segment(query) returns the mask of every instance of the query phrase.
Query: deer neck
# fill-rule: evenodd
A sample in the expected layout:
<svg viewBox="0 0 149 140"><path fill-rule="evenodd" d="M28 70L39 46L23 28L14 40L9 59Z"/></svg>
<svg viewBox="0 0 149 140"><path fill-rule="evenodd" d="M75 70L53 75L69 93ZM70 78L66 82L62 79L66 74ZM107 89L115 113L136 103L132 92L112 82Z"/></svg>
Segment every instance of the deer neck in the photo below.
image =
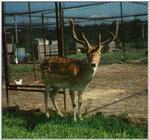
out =
<svg viewBox="0 0 149 140"><path fill-rule="evenodd" d="M100 57L99 59L99 55L97 58L94 58L94 55L92 58L92 56L88 54L87 57L87 61L88 59L89 66L93 71L93 75L92 75L93 77L96 73L98 66Z"/></svg>

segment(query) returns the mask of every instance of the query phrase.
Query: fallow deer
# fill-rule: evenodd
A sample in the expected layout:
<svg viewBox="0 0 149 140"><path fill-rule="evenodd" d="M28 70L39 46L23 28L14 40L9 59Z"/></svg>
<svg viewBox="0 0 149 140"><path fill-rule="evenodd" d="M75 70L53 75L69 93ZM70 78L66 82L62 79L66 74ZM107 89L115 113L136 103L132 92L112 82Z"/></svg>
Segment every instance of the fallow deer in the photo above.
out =
<svg viewBox="0 0 149 140"><path fill-rule="evenodd" d="M73 117L74 121L77 121L77 115L75 99L76 98L75 94L77 90L78 94L78 116L81 121L82 119L81 107L82 101L82 94L84 90L85 90L89 83L93 78L96 72L98 65L100 61L102 49L104 48L104 45L116 39L118 32L118 24L116 24L116 32L115 34L111 32L112 37L102 43L101 40L101 35L99 35L98 43L99 44L94 46L90 44L84 34L83 32L82 35L82 40L79 39L76 34L73 20L70 20L70 24L72 31L72 36L75 41L83 45L84 47L79 49L84 50L82 51L86 53L86 59L82 60L72 59L63 57L55 56L51 56L44 60L44 61L41 65L41 70L42 78L44 82L45 86L45 94L44 92L45 104L46 116L49 117L48 108L48 95L50 96L57 113L61 116L63 116L56 103L55 97L59 89L62 88L64 89L67 88L69 89L71 99L73 107Z"/></svg>

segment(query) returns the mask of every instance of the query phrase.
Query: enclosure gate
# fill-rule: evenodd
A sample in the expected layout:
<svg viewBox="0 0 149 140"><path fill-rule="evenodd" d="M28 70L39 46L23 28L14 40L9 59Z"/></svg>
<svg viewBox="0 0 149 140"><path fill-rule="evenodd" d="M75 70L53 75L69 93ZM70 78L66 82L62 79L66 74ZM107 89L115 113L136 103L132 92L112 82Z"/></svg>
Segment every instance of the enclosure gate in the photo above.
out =
<svg viewBox="0 0 149 140"><path fill-rule="evenodd" d="M7 44L6 39L5 25L4 10L4 3L2 3L2 36L3 52L3 56L4 60L3 61L4 65L4 69L6 85L6 99L7 107L9 107L9 90L15 90L33 92L45 92L44 86L40 85L36 86L37 85L12 85L9 83L8 68L8 52L6 44ZM63 27L62 16L61 3L59 2L55 2L56 21L57 32L58 48L58 55L62 57L64 56L64 45L63 40L64 42L63 35ZM29 16L30 30L31 38L32 54L34 74L34 78L36 81L35 66L35 59L34 61L35 52L33 43L32 28L32 21L31 16L32 12L30 6L30 2L28 2L28 13L27 13ZM44 24L44 15L42 12L41 16L42 20L42 29L44 45L44 55L46 59L45 39ZM63 92L59 92L60 94L64 94L64 109L66 112L67 107L67 103L65 89Z"/></svg>

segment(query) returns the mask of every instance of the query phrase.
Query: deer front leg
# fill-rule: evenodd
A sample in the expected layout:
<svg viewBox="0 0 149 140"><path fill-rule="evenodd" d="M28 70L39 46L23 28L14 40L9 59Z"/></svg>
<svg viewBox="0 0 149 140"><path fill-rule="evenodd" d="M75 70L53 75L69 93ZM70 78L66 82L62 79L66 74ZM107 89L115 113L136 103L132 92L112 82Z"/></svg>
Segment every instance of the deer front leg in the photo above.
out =
<svg viewBox="0 0 149 140"><path fill-rule="evenodd" d="M82 91L78 91L78 116L81 121L83 120L82 117L81 107L82 105L82 94L83 92Z"/></svg>
<svg viewBox="0 0 149 140"><path fill-rule="evenodd" d="M56 102L56 95L58 90L57 89L53 89L50 95L50 97L55 108L57 114L62 117L64 116L61 112Z"/></svg>
<svg viewBox="0 0 149 140"><path fill-rule="evenodd" d="M77 114L76 109L75 96L75 92L74 91L70 91L70 96L73 108L73 118L75 122L77 121L76 116L76 112Z"/></svg>

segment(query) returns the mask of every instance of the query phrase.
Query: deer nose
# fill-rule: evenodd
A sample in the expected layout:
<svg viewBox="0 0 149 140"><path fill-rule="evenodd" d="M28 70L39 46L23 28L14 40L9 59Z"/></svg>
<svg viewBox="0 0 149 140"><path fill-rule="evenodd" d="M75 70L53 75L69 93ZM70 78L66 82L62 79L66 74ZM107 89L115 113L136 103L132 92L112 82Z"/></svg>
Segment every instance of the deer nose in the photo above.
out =
<svg viewBox="0 0 149 140"><path fill-rule="evenodd" d="M91 63L92 67L96 67L96 64L92 63L92 65Z"/></svg>

